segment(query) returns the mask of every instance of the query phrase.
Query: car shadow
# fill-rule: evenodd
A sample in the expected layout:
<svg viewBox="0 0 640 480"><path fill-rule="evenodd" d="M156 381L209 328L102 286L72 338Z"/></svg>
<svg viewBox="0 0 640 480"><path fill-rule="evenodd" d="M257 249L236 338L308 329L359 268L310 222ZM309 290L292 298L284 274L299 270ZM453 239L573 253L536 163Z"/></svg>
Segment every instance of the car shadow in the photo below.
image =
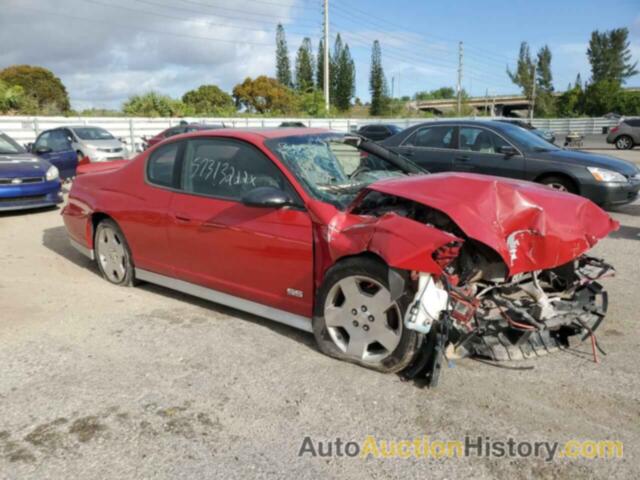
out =
<svg viewBox="0 0 640 480"><path fill-rule="evenodd" d="M640 227L636 227L624 225L621 225L618 230L609 234L609 238L619 239L636 240L640 240Z"/></svg>
<svg viewBox="0 0 640 480"><path fill-rule="evenodd" d="M34 215L50 212L59 209L59 205L52 205L52 206L23 209L18 210L0 211L0 218L17 217L17 216Z"/></svg>
<svg viewBox="0 0 640 480"><path fill-rule="evenodd" d="M42 242L43 246L70 261L76 265L90 270L98 275L99 273L96 264L76 250L70 243L66 230L64 226L60 226L45 229L43 233Z"/></svg>
<svg viewBox="0 0 640 480"><path fill-rule="evenodd" d="M215 314L227 315L265 327L281 335L303 344L317 351L314 340L312 335L289 326L255 315L179 292L160 286L144 282L140 282L137 287L149 292L174 299L208 310ZM102 277L95 263L73 248L69 242L65 226L44 229L42 240L43 246L78 266L89 270L99 277Z"/></svg>
<svg viewBox="0 0 640 480"><path fill-rule="evenodd" d="M621 214L632 216L640 216L640 204L634 203L635 204L630 204L622 206L615 207L610 210L612 213L616 213Z"/></svg>

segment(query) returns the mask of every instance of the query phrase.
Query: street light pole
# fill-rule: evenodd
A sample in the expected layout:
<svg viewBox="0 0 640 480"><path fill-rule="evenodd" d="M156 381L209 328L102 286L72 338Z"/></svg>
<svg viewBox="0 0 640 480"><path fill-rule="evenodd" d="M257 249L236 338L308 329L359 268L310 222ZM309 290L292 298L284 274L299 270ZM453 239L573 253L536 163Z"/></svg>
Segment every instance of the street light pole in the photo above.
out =
<svg viewBox="0 0 640 480"><path fill-rule="evenodd" d="M324 53L323 51L324 59L324 86L325 110L328 112L330 108L330 90L329 53L329 0L324 0Z"/></svg>

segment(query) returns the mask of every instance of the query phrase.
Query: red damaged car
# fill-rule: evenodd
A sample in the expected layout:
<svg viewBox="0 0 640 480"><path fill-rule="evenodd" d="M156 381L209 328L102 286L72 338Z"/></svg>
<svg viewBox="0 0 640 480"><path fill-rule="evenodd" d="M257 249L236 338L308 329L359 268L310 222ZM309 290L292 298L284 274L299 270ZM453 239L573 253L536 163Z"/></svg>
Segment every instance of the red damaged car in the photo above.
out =
<svg viewBox="0 0 640 480"><path fill-rule="evenodd" d="M598 280L614 272L604 261L587 255L587 251L619 225L588 199L527 182L470 174L429 174L405 158L363 138L314 129L234 130L227 129L175 136L112 170L84 174L74 181L63 215L72 245L96 262L103 276L113 284L130 285L140 279L266 317L312 333L322 353L384 372L399 372L434 385L446 355L473 355L495 360L526 358L567 345L571 337L590 338L596 356L598 347L594 334L607 312L607 296Z"/></svg>

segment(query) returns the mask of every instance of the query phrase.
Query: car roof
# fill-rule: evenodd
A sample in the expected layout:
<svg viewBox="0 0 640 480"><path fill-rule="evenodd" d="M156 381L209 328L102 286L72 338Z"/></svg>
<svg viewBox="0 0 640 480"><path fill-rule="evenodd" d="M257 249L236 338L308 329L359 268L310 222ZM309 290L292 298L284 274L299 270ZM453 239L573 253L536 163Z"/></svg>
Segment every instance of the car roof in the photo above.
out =
<svg viewBox="0 0 640 480"><path fill-rule="evenodd" d="M215 136L228 137L248 140L252 138L272 139L296 136L305 136L317 134L336 133L327 129L315 128L289 128L285 129L279 128L227 128L215 130L203 130L189 133L179 136L185 138L207 136Z"/></svg>
<svg viewBox="0 0 640 480"><path fill-rule="evenodd" d="M484 126L502 130L509 128L509 124L513 126L512 122L503 122L496 120L440 120L436 121L423 122L422 124L414 125L414 127L439 126L457 126L461 125L470 126Z"/></svg>

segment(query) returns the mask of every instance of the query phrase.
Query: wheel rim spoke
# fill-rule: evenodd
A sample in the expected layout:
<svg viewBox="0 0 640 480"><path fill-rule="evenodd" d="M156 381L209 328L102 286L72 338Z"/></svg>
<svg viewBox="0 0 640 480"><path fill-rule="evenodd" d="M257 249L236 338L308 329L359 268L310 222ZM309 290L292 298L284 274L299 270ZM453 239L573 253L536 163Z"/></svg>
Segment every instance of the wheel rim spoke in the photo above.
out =
<svg viewBox="0 0 640 480"><path fill-rule="evenodd" d="M370 342L368 342L364 335L359 332L353 332L350 337L349 344L348 342L346 353L351 356L355 358L364 359L367 348Z"/></svg>
<svg viewBox="0 0 640 480"><path fill-rule="evenodd" d="M349 320L348 313L350 313L343 308L332 305L325 309L325 322L328 327L344 327Z"/></svg>

